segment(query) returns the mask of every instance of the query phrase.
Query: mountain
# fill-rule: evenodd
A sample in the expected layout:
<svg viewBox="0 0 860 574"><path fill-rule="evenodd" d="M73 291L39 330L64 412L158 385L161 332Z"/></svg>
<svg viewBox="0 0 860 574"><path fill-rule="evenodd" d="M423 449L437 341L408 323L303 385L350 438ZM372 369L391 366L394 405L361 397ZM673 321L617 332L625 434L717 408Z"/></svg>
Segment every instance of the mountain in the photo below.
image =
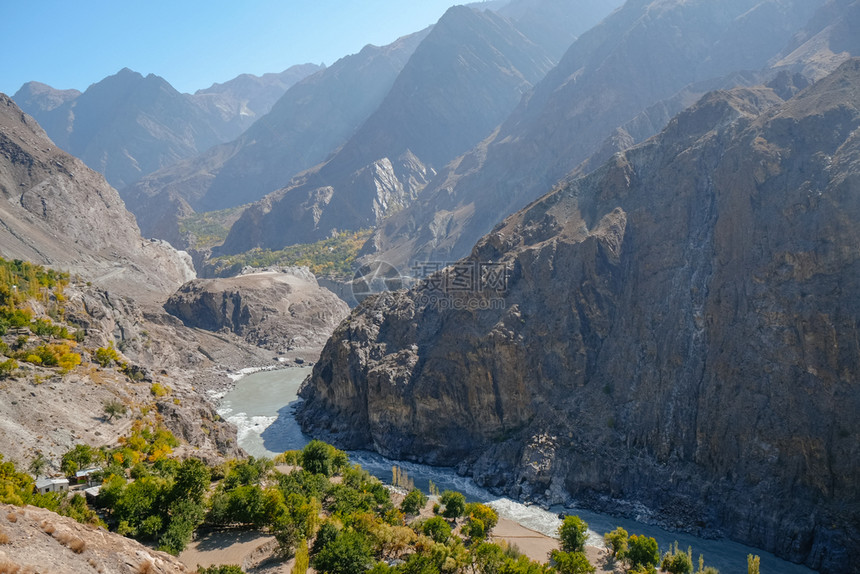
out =
<svg viewBox="0 0 860 574"><path fill-rule="evenodd" d="M156 172L121 193L146 233L180 243L176 221L177 215L240 205L254 201L286 184L292 176L319 163L345 142L379 105L415 48L426 35L424 31L400 39L385 47L367 46L357 54L342 58L329 67L309 77L290 88L265 116L261 118L236 140L213 148L200 155Z"/></svg>
<svg viewBox="0 0 860 574"><path fill-rule="evenodd" d="M318 67L311 65L293 67L280 74L262 78L242 77L191 95L178 93L165 79L152 74L145 77L127 68L92 85L82 94L72 90L59 91L34 81L25 84L12 98L39 122L59 147L81 159L94 170L102 173L113 187L123 188L136 182L140 177L185 158L196 155L212 146L235 138L258 116L266 113L285 87Z"/></svg>
<svg viewBox="0 0 860 574"><path fill-rule="evenodd" d="M117 192L82 162L57 148L37 123L4 94L0 94L0 194L5 200L0 207L0 255L52 266L80 275L103 287L144 298L166 296L195 275L187 254L177 252L163 241L143 240L133 217L125 208Z"/></svg>
<svg viewBox="0 0 860 574"><path fill-rule="evenodd" d="M291 87L300 81L325 68L325 65L303 64L292 66L280 73L269 73L258 76L251 74L242 74L233 79L223 83L215 83L209 88L198 90L192 95L185 95L193 102L214 117L220 117L225 125L218 128L224 141L231 140L239 136L258 119L269 112L277 100Z"/></svg>
<svg viewBox="0 0 860 574"><path fill-rule="evenodd" d="M860 336L860 227L860 60L852 60L785 102L772 87L746 88L712 93L670 122L660 135L615 157L591 174L563 185L501 223L463 260L410 289L369 297L335 332L302 390L298 417L305 431L351 448L372 448L391 458L458 466L481 484L508 495L551 503L568 503L662 518L666 524L727 536L827 573L845 572L860 548L860 433L855 422L860 405Z"/></svg>
<svg viewBox="0 0 860 574"><path fill-rule="evenodd" d="M44 112L38 109L24 109L28 113L33 112L35 119L52 130L50 135L58 146L84 161L90 168L103 174L110 184L118 188L128 185L147 173L218 143L220 138L203 111L170 86L164 79L151 74L145 77L127 68L89 87L83 94L50 111ZM19 91L14 97L26 102Z"/></svg>
<svg viewBox="0 0 860 574"><path fill-rule="evenodd" d="M557 63L578 36L595 26L612 11L623 4L623 0L513 0L505 5L498 8L498 13L516 23L517 29L543 48Z"/></svg>
<svg viewBox="0 0 860 574"><path fill-rule="evenodd" d="M372 237L363 253L369 259L380 259L404 269L416 261L452 261L466 254L477 239L505 216L523 207L600 149L616 129L695 83L718 79L742 70L761 70L789 44L823 2L780 0L735 0L729 2L654 0L632 0L576 40L559 63L518 106L495 134L443 170L412 205L388 220ZM663 125L659 121L641 123L640 139L651 135Z"/></svg>
<svg viewBox="0 0 860 574"><path fill-rule="evenodd" d="M290 185L248 208L232 228L219 253L239 253L255 247L278 249L287 245L324 239L337 229L354 230L377 225L381 219L411 203L437 169L480 142L510 113L524 95L553 65L543 51L515 29L511 22L490 11L479 12L459 5L448 10L414 52L379 107L333 157L323 165L295 179Z"/></svg>

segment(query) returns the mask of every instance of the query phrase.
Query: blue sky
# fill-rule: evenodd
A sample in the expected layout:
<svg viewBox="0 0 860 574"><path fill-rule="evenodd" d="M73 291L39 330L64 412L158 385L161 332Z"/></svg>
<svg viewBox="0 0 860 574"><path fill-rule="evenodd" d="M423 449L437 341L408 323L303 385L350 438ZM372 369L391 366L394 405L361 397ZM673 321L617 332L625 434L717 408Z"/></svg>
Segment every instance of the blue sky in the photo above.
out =
<svg viewBox="0 0 860 574"><path fill-rule="evenodd" d="M126 67L144 74L154 73L167 79L178 91L189 92L231 79L241 73L279 72L292 65L306 62L329 65L344 55L357 52L366 44L384 45L405 34L417 31L437 21L454 0L264 0L203 2L196 0L85 0L81 2L50 0L3 0L0 34L4 54L0 60L0 91L12 95L24 83L34 79L59 89L74 88L83 91L91 84Z"/></svg>

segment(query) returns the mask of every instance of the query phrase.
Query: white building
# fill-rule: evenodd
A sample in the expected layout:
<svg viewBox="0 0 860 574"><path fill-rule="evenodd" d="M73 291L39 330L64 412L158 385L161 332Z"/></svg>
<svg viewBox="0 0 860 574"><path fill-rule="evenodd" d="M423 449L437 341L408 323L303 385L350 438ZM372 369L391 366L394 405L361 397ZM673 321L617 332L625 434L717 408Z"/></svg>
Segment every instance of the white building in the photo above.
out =
<svg viewBox="0 0 860 574"><path fill-rule="evenodd" d="M69 489L69 480L65 478L42 478L37 480L35 484L36 489L39 494L44 494L52 492L67 492Z"/></svg>

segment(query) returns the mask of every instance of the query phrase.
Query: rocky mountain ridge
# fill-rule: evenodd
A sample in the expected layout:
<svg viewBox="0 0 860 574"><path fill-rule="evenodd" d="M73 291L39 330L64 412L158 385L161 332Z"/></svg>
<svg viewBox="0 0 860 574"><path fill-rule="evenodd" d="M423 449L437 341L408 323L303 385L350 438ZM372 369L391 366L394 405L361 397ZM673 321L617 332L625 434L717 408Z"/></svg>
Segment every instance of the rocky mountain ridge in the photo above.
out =
<svg viewBox="0 0 860 574"><path fill-rule="evenodd" d="M624 136L614 144L629 145L657 133L671 116L703 94L700 90L662 111L659 104L677 97L692 84L704 82L703 89L717 88L718 79L746 70L763 70L798 36L825 1L806 2L775 0L726 2L656 0L652 1L629 1L576 40L557 65L535 88L490 138L440 172L413 205L387 220L364 248L365 261L382 260L404 270L419 261L453 261L467 254L476 241L504 217L528 204L611 141L617 129L638 119L635 139Z"/></svg>
<svg viewBox="0 0 860 574"><path fill-rule="evenodd" d="M175 245L184 245L178 229L178 219L191 213L240 205L257 200L288 183L292 176L325 160L330 153L344 143L380 103L401 69L428 31L422 31L400 39L385 47L367 46L357 54L347 56L295 85L275 104L270 112L234 141L217 146L200 155L177 163L147 176L133 186L121 191L129 208L136 216L145 233L171 241Z"/></svg>
<svg viewBox="0 0 860 574"><path fill-rule="evenodd" d="M195 276L189 256L173 249L166 242L143 240L133 217L127 210L117 192L82 162L57 148L37 123L6 96L0 93L0 194L6 200L0 208L0 255L47 265L77 274L103 287L142 299L162 298Z"/></svg>
<svg viewBox="0 0 860 574"><path fill-rule="evenodd" d="M463 6L450 8L416 49L378 108L330 160L249 208L233 226L219 253L234 254L258 247L276 249L326 238L334 230L355 230L376 226L384 218L410 204L440 167L484 138L516 105L524 94L553 66L550 59L508 21L490 11L478 12Z"/></svg>
<svg viewBox="0 0 860 574"><path fill-rule="evenodd" d="M859 409L860 341L857 336L860 266L856 220L860 215L860 60L853 60L784 103L772 87L710 93L653 139L613 158L591 174L563 185L503 222L477 244L469 258L405 292L385 293L365 301L336 331L300 393L305 399L297 415L305 431L351 448L373 448L389 457L457 465L483 485L508 495L551 503L572 502L621 513L645 506L672 526L725 535L828 573L855 571L860 510L860 439L853 421ZM440 290L440 285L458 286L472 272L470 289Z"/></svg>
<svg viewBox="0 0 860 574"><path fill-rule="evenodd" d="M249 75L190 94L181 94L162 78L153 74L145 76L126 68L90 86L82 94L76 90L57 90L37 82L26 83L13 97L17 104L37 120L60 148L81 159L92 169L104 175L111 185L120 189L132 184L143 176L238 136L258 117L265 114L289 86L315 71L319 66L309 64L259 78Z"/></svg>

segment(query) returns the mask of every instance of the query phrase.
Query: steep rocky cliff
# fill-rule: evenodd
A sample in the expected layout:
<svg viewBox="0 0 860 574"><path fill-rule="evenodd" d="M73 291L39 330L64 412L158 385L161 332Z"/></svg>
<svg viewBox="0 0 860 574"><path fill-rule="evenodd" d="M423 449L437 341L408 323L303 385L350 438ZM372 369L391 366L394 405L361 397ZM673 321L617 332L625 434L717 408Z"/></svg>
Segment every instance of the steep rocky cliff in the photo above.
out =
<svg viewBox="0 0 860 574"><path fill-rule="evenodd" d="M659 136L612 159L592 174L562 186L503 222L477 244L469 258L407 291L367 299L336 331L301 393L306 400L298 414L305 430L352 448L373 448L392 457L455 465L482 484L513 496L555 502L571 501L621 512L645 508L669 525L725 535L826 572L855 572L860 534L860 435L855 420L860 408L860 227L860 60L849 61L832 74L785 102L769 87L714 93L671 121Z"/></svg>
<svg viewBox="0 0 860 574"><path fill-rule="evenodd" d="M165 309L189 326L210 331L231 331L252 344L278 351L296 348L319 347L327 340L331 332L348 313L348 306L330 291L319 286L313 274L305 268L291 268L275 271L257 271L230 278L194 280L181 287L165 304Z"/></svg>
<svg viewBox="0 0 860 574"><path fill-rule="evenodd" d="M131 214L127 211L117 192L106 183L103 177L94 172L77 159L58 149L34 120L22 112L10 98L0 93L0 195L4 200L0 206L0 256L32 261L75 273L104 287L143 299L164 297L195 276L190 258L161 241L144 240Z"/></svg>

